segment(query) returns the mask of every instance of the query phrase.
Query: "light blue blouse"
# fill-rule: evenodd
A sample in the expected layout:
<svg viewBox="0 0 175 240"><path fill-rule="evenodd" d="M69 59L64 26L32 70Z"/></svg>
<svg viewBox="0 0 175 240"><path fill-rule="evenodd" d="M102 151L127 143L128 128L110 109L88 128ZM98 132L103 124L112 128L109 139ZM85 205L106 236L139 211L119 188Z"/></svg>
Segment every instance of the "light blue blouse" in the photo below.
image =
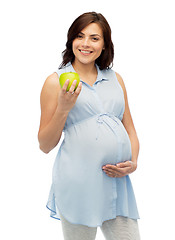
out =
<svg viewBox="0 0 175 240"><path fill-rule="evenodd" d="M71 223L85 225L91 227L101 226L104 221L115 218L120 215L134 219L138 219L139 217L133 189L129 176L118 178L112 178L106 175L102 169L103 165L110 164L116 164L127 160L131 160L131 145L129 137L121 121L123 117L125 106L123 91L117 79L115 72L111 69L101 70L96 66L98 73L96 81L92 87L86 83L82 81L82 89L77 99L76 103L69 113L64 128L64 139L60 147L54 163L53 172L53 180L47 204L47 208L51 210L51 216L60 220L59 212ZM71 63L62 69L57 70L58 75L64 72L75 72Z"/></svg>

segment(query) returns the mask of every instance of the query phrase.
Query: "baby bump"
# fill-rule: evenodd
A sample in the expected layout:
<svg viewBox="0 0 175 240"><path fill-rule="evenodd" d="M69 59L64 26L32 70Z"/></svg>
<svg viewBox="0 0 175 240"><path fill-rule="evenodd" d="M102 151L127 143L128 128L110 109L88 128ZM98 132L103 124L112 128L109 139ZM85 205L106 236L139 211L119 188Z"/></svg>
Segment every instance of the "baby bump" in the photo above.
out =
<svg viewBox="0 0 175 240"><path fill-rule="evenodd" d="M54 182L62 184L66 181L66 183L70 183L80 188L85 186L88 183L92 181L92 185L94 181L101 182L105 175L102 170L102 166L108 164L114 164L125 161L131 159L131 146L129 138L127 133L125 129L121 124L113 126L111 130L108 125L104 123L99 125L91 123L89 126L88 122L72 127L65 131L65 136L64 143L60 149L58 156L55 162L54 172L53 170ZM67 188L69 186L66 184Z"/></svg>
<svg viewBox="0 0 175 240"><path fill-rule="evenodd" d="M73 127L69 129L65 132L65 139L64 150L65 154L70 156L71 162L77 165L82 164L86 166L92 166L96 167L101 168L101 166L108 163L115 164L119 162L129 160L131 156L131 150L130 141L127 133L121 122L119 125L116 124L109 128L110 125L105 123L100 124L95 121L87 121L82 124L78 124Z"/></svg>
<svg viewBox="0 0 175 240"><path fill-rule="evenodd" d="M117 130L118 134L118 141L120 142L121 148L120 146L121 151L120 156L121 160L120 158L121 163L123 161L131 160L132 156L131 145L130 139L127 132L122 123L121 123Z"/></svg>

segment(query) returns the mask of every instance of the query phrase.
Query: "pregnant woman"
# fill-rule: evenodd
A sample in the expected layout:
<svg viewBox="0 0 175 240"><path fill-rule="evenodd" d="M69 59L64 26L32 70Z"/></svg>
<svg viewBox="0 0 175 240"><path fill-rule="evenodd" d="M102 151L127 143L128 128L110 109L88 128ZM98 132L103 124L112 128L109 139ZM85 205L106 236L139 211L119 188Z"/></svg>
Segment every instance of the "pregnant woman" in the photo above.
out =
<svg viewBox="0 0 175 240"><path fill-rule="evenodd" d="M51 216L61 220L64 238L66 240L94 240L96 236L97 227L100 227L104 235L107 240L140 240L137 220L139 217L137 207L133 190L129 175L137 169L137 160L139 149L139 143L129 108L125 86L120 75L111 69L114 55L114 50L111 38L111 30L108 23L102 14L98 14L94 12L89 12L81 15L74 21L69 29L67 39L66 48L63 54L63 60L59 69L47 78L42 89L41 96L41 115L40 126L38 136L40 148L43 152L48 153L59 143L62 133L64 132L64 138L58 152L53 169L53 180L48 201L47 206L51 211ZM61 89L59 82L59 76L66 72L77 72L81 79L79 84L75 91L76 79L72 84L68 92L66 90L69 83L68 78Z"/></svg>

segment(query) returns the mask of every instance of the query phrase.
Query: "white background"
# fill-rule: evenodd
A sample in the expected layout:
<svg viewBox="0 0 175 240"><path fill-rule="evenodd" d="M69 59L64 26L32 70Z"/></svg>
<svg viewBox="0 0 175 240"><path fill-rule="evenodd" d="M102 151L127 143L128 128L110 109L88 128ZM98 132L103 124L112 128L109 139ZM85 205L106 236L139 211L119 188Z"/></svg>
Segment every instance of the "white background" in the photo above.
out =
<svg viewBox="0 0 175 240"><path fill-rule="evenodd" d="M0 199L1 239L16 239L20 240L39 239L63 239L60 221L55 220L49 217L49 211L45 208L51 184L52 167L59 145L47 155L39 150L37 138L40 116L40 94L42 86L47 76L56 70L61 61L61 53L65 48L67 30L74 19L84 12L91 11L101 12L107 19L112 29L112 37L115 48L114 70L118 72L123 78L127 89L129 102L132 115L141 145L139 157L138 170L131 175L140 214L139 224L142 240L167 239L175 239L174 226L175 203L174 184L174 173L175 149L174 145L175 123L174 105L175 101L174 89L175 73L175 38L174 34L175 10L173 1L150 0L92 1L86 1L32 0L28 1L20 0L7 0L0 4L1 41L0 48L0 131L1 142L0 161ZM104 239L99 228L96 240Z"/></svg>

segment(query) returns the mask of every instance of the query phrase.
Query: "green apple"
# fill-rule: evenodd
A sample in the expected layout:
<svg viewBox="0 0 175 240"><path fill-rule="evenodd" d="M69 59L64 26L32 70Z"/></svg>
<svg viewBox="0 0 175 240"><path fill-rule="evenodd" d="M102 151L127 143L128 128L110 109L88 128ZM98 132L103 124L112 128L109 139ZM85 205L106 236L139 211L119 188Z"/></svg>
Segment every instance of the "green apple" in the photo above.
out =
<svg viewBox="0 0 175 240"><path fill-rule="evenodd" d="M61 76L60 74L59 81L62 88L64 84L67 79L69 79L69 83L66 91L70 91L69 90L74 80L77 80L77 82L74 90L76 90L76 88L77 88L80 81L80 77L79 77L78 73L74 72L64 72L66 73L62 73Z"/></svg>

